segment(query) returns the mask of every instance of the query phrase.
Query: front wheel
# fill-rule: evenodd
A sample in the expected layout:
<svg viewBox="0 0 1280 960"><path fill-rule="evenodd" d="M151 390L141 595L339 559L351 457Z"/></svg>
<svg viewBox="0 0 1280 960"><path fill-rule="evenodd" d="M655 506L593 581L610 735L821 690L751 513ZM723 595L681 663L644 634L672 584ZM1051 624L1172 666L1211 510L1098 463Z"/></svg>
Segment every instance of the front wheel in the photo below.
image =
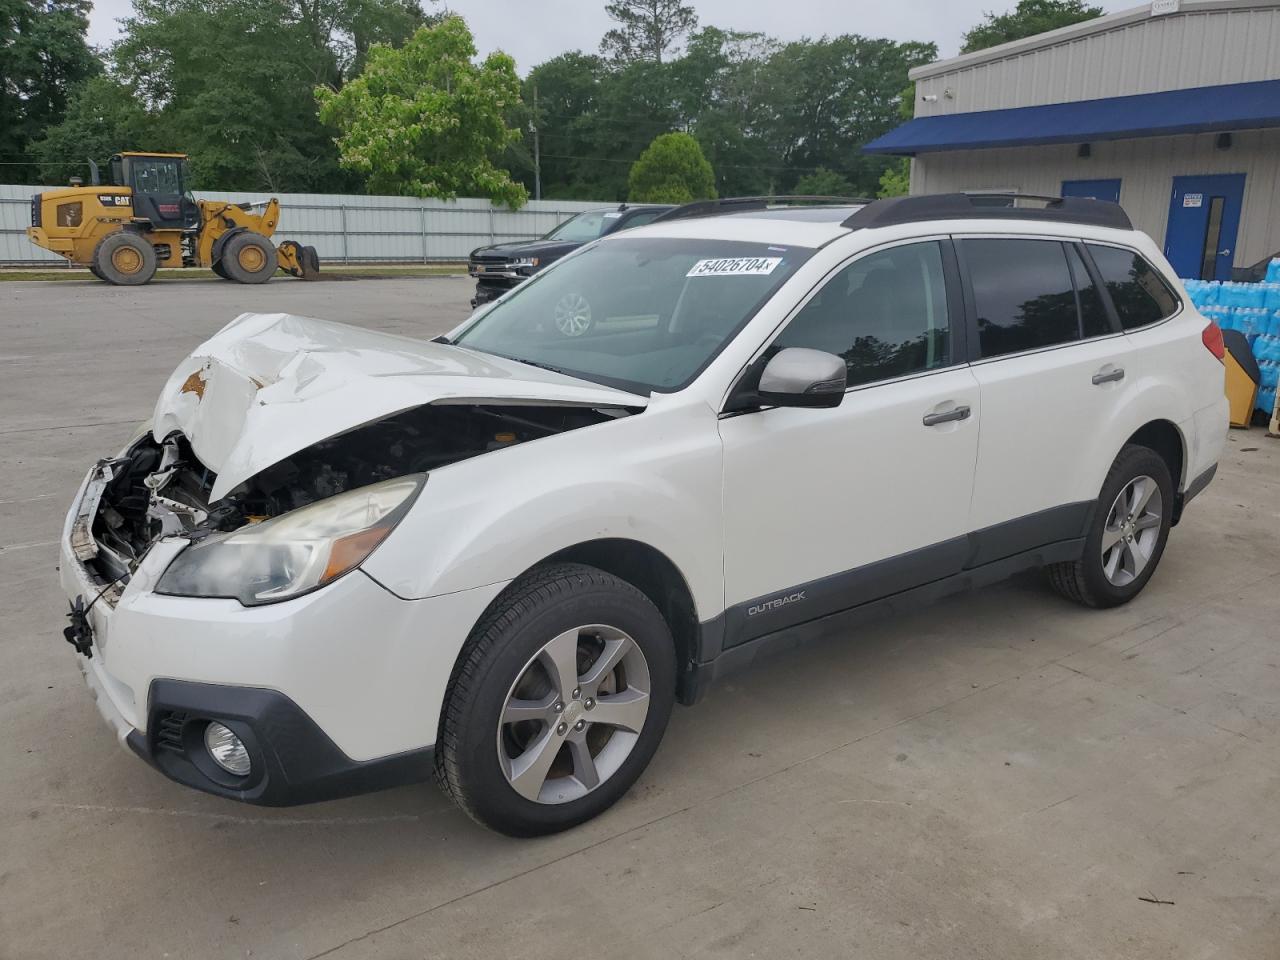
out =
<svg viewBox="0 0 1280 960"><path fill-rule="evenodd" d="M1113 607L1130 601L1146 586L1160 561L1171 525L1174 500L1174 485L1165 460L1149 448L1133 445L1126 446L1111 467L1096 505L1080 560L1049 566L1050 582L1060 594L1082 605L1098 608Z"/></svg>
<svg viewBox="0 0 1280 960"><path fill-rule="evenodd" d="M672 638L666 622L648 598L631 585L597 569L577 564L557 564L539 568L507 589L473 631L448 686L436 757L439 784L475 821L512 836L533 836L561 831L600 814L620 798L645 769L663 736L674 699L676 665Z"/></svg>

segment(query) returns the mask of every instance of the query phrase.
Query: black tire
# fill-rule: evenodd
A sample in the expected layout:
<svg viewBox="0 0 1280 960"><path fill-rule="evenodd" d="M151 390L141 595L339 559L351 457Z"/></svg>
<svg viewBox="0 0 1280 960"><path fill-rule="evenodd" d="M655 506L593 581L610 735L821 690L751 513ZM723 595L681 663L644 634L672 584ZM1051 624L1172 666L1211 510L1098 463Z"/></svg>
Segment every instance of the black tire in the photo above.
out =
<svg viewBox="0 0 1280 960"><path fill-rule="evenodd" d="M263 283L270 279L278 267L277 253L268 240L260 235L246 231L236 234L228 239L223 248L220 264L227 278L240 283L251 284Z"/></svg>
<svg viewBox="0 0 1280 960"><path fill-rule="evenodd" d="M104 237L95 248L93 256L93 272L112 285L140 285L148 283L154 277L158 262L154 248L138 234L129 230L119 230Z"/></svg>
<svg viewBox="0 0 1280 960"><path fill-rule="evenodd" d="M95 264L91 261L88 265L89 270L93 276L102 281L105 281L105 277L100 273Z"/></svg>
<svg viewBox="0 0 1280 960"><path fill-rule="evenodd" d="M307 245L301 248L300 263L303 270L304 279L314 279L319 272L320 268L320 261L317 250L314 246Z"/></svg>
<svg viewBox="0 0 1280 960"><path fill-rule="evenodd" d="M1079 604L1094 608L1108 608L1127 603L1140 593L1156 570L1166 545L1171 524L1175 491L1166 461L1152 449L1129 444L1122 449L1109 471L1094 509L1081 558L1075 561L1050 565L1047 570L1051 585L1063 596ZM1158 532L1144 567L1131 582L1119 586L1108 579L1103 562L1102 540L1113 506L1120 494L1131 483L1141 477L1150 477L1157 485L1161 502Z"/></svg>
<svg viewBox="0 0 1280 960"><path fill-rule="evenodd" d="M219 277L225 280L230 280L230 278L223 267L220 259L212 262L211 265L211 270Z"/></svg>
<svg viewBox="0 0 1280 960"><path fill-rule="evenodd" d="M598 815L617 801L643 772L662 739L674 700L676 665L674 645L667 623L649 599L632 585L598 569L584 565L561 563L537 568L508 587L477 624L462 651L447 688L435 756L437 781L445 792L476 822L511 836L536 836L562 831ZM632 748L614 772L581 797L552 804L529 799L517 792L503 771L498 752L499 724L511 689L531 661L552 638L586 624L608 624L628 634L647 662L650 684L648 711Z"/></svg>

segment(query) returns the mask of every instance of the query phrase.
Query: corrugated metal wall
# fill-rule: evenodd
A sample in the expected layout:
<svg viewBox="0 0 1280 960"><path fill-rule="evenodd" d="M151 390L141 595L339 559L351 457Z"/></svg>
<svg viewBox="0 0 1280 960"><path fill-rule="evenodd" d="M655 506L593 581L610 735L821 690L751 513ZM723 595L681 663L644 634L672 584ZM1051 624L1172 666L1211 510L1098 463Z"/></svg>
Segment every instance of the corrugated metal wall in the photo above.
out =
<svg viewBox="0 0 1280 960"><path fill-rule="evenodd" d="M911 187L913 193L1016 189L1020 193L1058 195L1064 180L1121 178L1121 203L1134 222L1163 246L1174 176L1228 173L1246 174L1242 216L1233 259L1236 266L1250 265L1280 249L1280 130L1233 132L1231 149L1217 149L1215 134L1194 135L1092 143L1090 158L1078 158L1075 144L931 153L923 154L913 160Z"/></svg>
<svg viewBox="0 0 1280 960"><path fill-rule="evenodd" d="M323 261L393 261L416 262L465 259L472 248L488 243L537 238L577 212L609 205L604 202L562 201L533 201L517 211L494 207L488 200L474 199L446 201L384 196L285 194L279 196L282 212L275 240L292 239L315 246ZM60 258L31 244L23 232L30 223L30 199L41 187L0 185L0 263L66 263ZM268 197L260 193L200 192L198 198L258 203Z"/></svg>
<svg viewBox="0 0 1280 960"><path fill-rule="evenodd" d="M1280 78L1280 1L1247 4L1226 2L1216 4L1184 2L1182 12L1157 16L1117 16L1118 25L1109 29L1035 49L941 73L917 80L916 117L1112 97L1193 87ZM924 96L937 96L935 102L923 102Z"/></svg>

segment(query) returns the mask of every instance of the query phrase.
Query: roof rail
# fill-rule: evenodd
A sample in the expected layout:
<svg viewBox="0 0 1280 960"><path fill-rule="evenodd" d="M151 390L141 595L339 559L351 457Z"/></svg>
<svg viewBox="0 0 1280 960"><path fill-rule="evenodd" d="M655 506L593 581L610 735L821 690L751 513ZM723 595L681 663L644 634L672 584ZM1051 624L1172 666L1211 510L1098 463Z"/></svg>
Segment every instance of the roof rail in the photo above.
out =
<svg viewBox="0 0 1280 960"><path fill-rule="evenodd" d="M784 195L773 196L736 197L697 201L679 206L660 215L650 222L658 222L735 213L752 210L762 210L777 206L810 204L817 205L865 205L871 203L870 199L819 195Z"/></svg>
<svg viewBox="0 0 1280 960"><path fill-rule="evenodd" d="M1120 204L1088 198L1057 197L1000 192L975 192L893 197L872 202L843 221L842 225L852 230L934 220L975 219L1005 219L1067 222L1129 230L1133 229L1130 219ZM980 202L991 199L1007 199L1012 202L1007 206L992 205ZM1029 207L1015 205L1026 200L1041 202L1043 206Z"/></svg>

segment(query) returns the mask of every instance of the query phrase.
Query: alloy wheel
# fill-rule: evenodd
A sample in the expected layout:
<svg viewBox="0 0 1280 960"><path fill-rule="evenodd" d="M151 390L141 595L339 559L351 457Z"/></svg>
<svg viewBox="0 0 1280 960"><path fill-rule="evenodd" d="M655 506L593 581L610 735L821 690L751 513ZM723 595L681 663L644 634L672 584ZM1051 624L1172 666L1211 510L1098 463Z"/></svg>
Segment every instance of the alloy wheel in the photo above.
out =
<svg viewBox="0 0 1280 960"><path fill-rule="evenodd" d="M1104 575L1111 584L1118 587L1126 586L1138 578L1150 562L1159 541L1163 519L1163 503L1159 485L1152 477L1144 475L1132 480L1122 488L1109 511L1101 538L1101 556Z"/></svg>
<svg viewBox="0 0 1280 960"><path fill-rule="evenodd" d="M638 644L625 632L609 625L593 624L567 630L550 640L528 661L509 690L497 731L497 748L501 769L514 790L526 799L547 804L565 803L585 796L617 772L634 748L648 716L650 701L650 675L647 661Z"/></svg>

